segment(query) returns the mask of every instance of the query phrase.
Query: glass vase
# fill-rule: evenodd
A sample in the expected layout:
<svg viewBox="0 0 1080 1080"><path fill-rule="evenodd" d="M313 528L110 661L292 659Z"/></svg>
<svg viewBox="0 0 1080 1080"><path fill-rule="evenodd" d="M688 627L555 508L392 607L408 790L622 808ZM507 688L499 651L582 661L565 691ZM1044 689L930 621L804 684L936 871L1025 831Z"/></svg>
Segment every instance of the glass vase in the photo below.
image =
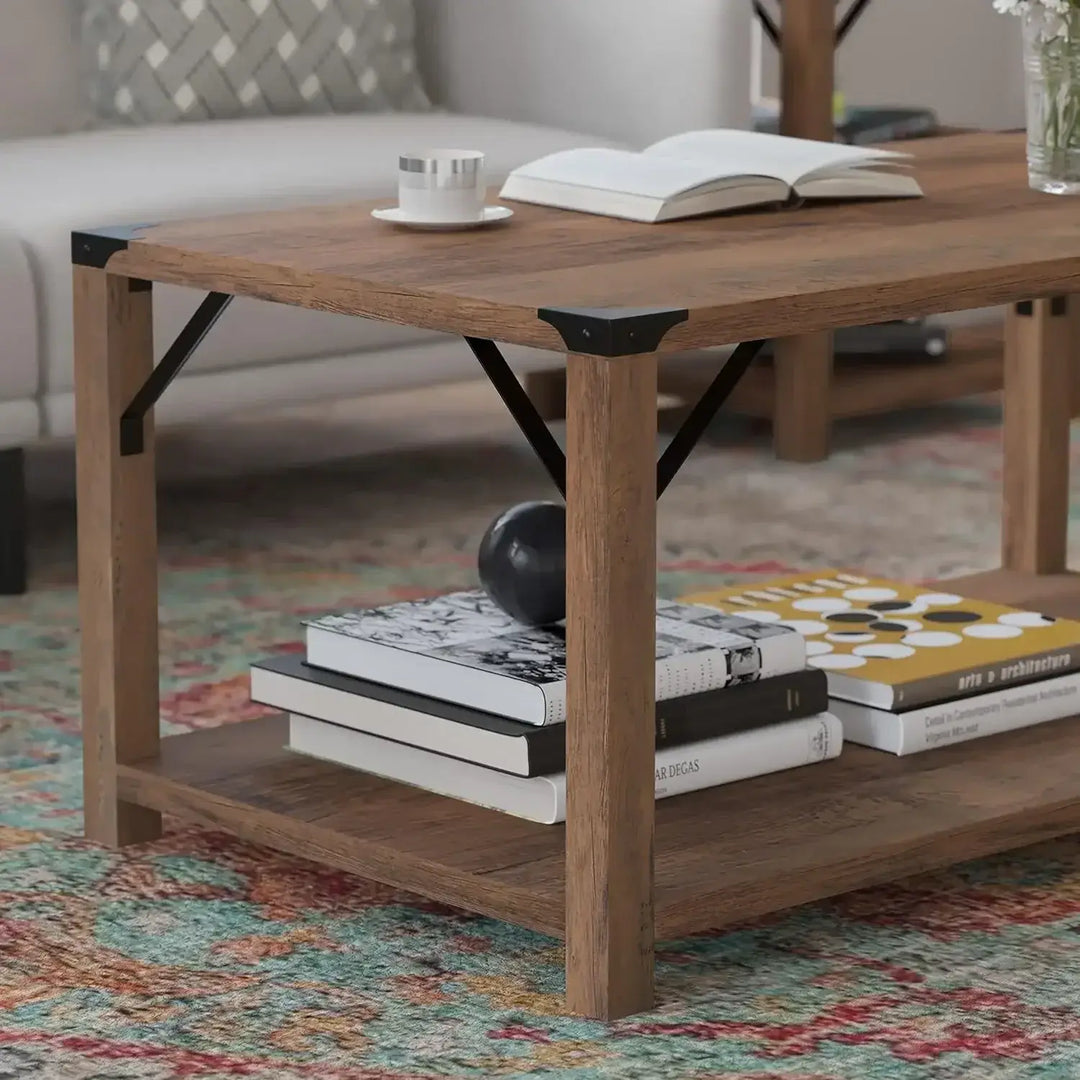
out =
<svg viewBox="0 0 1080 1080"><path fill-rule="evenodd" d="M1027 105L1027 152L1030 187L1047 193L1062 195L1080 195L1080 8L1074 8L1067 15L1059 16L1036 9L1024 18L1024 47Z"/></svg>

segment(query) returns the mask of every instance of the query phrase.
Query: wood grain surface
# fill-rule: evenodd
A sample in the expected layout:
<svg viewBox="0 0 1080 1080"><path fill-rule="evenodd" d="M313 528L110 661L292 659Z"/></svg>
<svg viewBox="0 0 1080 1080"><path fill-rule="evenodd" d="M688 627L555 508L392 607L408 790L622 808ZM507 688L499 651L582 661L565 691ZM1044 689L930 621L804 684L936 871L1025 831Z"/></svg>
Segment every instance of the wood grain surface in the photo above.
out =
<svg viewBox="0 0 1080 1080"><path fill-rule="evenodd" d="M156 509L152 418L147 417L145 453L137 456L119 456L119 417L153 366L151 289L99 270L76 266L74 273L75 376L77 427L78 549L84 772L85 833L90 839L113 846L157 838L160 834L160 814L117 796L115 764L155 755L159 738L158 600Z"/></svg>
<svg viewBox="0 0 1080 1080"><path fill-rule="evenodd" d="M851 745L834 761L659 801L656 805L655 914L660 941L1075 831L1080 827L1080 778L1073 763L1080 750L1080 717L903 758ZM124 798L449 903L562 937L565 912L565 827L536 825L286 751L285 718L270 718L166 738L158 758L119 766L120 791Z"/></svg>
<svg viewBox="0 0 1080 1080"><path fill-rule="evenodd" d="M926 199L805 206L796 210L749 212L652 226L516 203L513 221L500 227L464 233L414 233L372 220L370 203L243 215L150 227L108 263L118 273L432 328L565 351L559 334L536 317L538 308L552 306L664 306L690 310L690 318L666 335L662 351L804 332L1070 292L1080 288L1080 218L1070 200L1049 197L1028 189L1023 135L975 134L908 142Z"/></svg>
<svg viewBox="0 0 1080 1080"><path fill-rule="evenodd" d="M836 13L835 0L797 0L784 6L781 48L781 133L795 137L830 141L835 137L834 116Z"/></svg>
<svg viewBox="0 0 1080 1080"><path fill-rule="evenodd" d="M781 53L781 132L789 136L830 141L835 137L834 114L836 6L834 0L801 0L784 5ZM833 366L833 344L831 335L827 332L778 340L775 361L775 396L772 406L774 452L782 461L815 462L828 456L832 420L831 389Z"/></svg>
<svg viewBox="0 0 1080 1080"><path fill-rule="evenodd" d="M1002 561L1004 568L1036 574L1056 574L1066 571L1069 506L1070 437L1073 383L1071 325L1065 306L1044 299L1024 308L1028 315L1010 307L1006 322L1005 359Z"/></svg>
<svg viewBox="0 0 1080 1080"><path fill-rule="evenodd" d="M656 598L656 432L657 360L652 354L615 360L571 354L568 361L567 476L567 697L567 997L572 1011L607 1020L649 1009L653 999L653 901L652 897L655 740L655 626Z"/></svg>
<svg viewBox="0 0 1080 1080"><path fill-rule="evenodd" d="M829 454L833 413L832 390L834 373L833 334L827 332L782 338L776 341L773 369L773 398L770 411L773 418L773 443L776 455L781 460L810 463L822 460Z"/></svg>

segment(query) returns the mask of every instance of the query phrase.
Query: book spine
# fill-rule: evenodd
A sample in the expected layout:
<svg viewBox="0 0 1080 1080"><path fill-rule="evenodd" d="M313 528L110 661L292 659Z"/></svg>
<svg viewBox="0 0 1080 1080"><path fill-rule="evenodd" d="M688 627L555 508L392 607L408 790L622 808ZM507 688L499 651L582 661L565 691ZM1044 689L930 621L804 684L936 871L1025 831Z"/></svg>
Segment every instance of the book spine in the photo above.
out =
<svg viewBox="0 0 1080 1080"><path fill-rule="evenodd" d="M893 714L868 709L866 719L849 724L844 720L846 736L852 740L892 751L902 756L1065 718L1080 713L1080 673L1040 682L1009 688L971 700L956 701L904 714ZM899 727L899 733L890 732L889 727Z"/></svg>
<svg viewBox="0 0 1080 1080"><path fill-rule="evenodd" d="M658 702L723 688L731 681L731 663L727 650L710 648L697 652L683 653L656 661L655 698Z"/></svg>
<svg viewBox="0 0 1080 1080"><path fill-rule="evenodd" d="M808 669L787 675L657 703L656 744L657 750L713 739L826 712L829 707L827 677L823 671ZM565 769L565 738L562 732L537 728L524 735L528 750L528 776L536 776L560 772Z"/></svg>
<svg viewBox="0 0 1080 1080"><path fill-rule="evenodd" d="M925 706L983 694L1001 688L1068 674L1080 670L1080 647L1054 649L1025 657L972 667L894 686L893 709L898 712L905 712Z"/></svg>
<svg viewBox="0 0 1080 1080"><path fill-rule="evenodd" d="M657 703L657 747L675 746L760 727L766 724L807 717L828 711L827 677L823 671L807 670Z"/></svg>
<svg viewBox="0 0 1080 1080"><path fill-rule="evenodd" d="M680 747L667 748L657 753L655 765L655 797L661 799L815 763L838 756L842 748L843 732L841 722L833 715L826 713L809 718L773 725L753 731ZM561 775L556 785L556 820L565 820L565 778Z"/></svg>
<svg viewBox="0 0 1080 1080"><path fill-rule="evenodd" d="M817 762L838 755L842 744L842 725L832 714L820 714L813 717L682 747L669 748L658 753L655 766L656 798L662 798Z"/></svg>
<svg viewBox="0 0 1080 1080"><path fill-rule="evenodd" d="M723 646L668 657L657 662L655 697L657 701L665 701L711 690L717 690L733 684L740 685L802 670L806 665L806 645L803 636L793 631L746 639L745 645L731 648Z"/></svg>
<svg viewBox="0 0 1080 1080"><path fill-rule="evenodd" d="M565 723L567 714L567 704L566 681L562 680L561 682L544 684L539 687L545 703L544 718L538 726L542 727L555 724Z"/></svg>
<svg viewBox="0 0 1080 1080"><path fill-rule="evenodd" d="M806 639L799 633L793 632L758 639L761 659L761 669L758 677L762 680L802 670L806 667Z"/></svg>

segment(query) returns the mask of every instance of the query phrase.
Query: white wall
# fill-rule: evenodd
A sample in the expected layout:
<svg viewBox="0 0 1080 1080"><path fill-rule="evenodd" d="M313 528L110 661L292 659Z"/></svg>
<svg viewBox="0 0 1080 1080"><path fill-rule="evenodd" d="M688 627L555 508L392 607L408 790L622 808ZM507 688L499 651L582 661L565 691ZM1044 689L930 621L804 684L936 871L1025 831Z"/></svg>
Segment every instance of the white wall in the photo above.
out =
<svg viewBox="0 0 1080 1080"><path fill-rule="evenodd" d="M455 109L549 124L641 144L690 128L727 125L744 127L749 123L751 0L423 0L418 4L426 75L437 99Z"/></svg>
<svg viewBox="0 0 1080 1080"><path fill-rule="evenodd" d="M838 84L850 102L861 104L909 104L936 108L944 123L993 129L1022 127L1023 119L1020 21L994 12L991 0L874 0L844 44L838 57ZM766 95L776 95L776 51L767 44L764 67Z"/></svg>

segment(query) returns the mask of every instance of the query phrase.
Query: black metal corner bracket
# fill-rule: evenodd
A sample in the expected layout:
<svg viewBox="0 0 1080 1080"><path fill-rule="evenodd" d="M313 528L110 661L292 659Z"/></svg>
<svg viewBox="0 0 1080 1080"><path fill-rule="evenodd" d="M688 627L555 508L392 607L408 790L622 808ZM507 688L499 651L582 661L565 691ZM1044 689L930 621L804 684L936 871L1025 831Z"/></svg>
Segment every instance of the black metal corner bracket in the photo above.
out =
<svg viewBox="0 0 1080 1080"><path fill-rule="evenodd" d="M836 30L835 41L836 46L841 45L862 16L871 0L854 0L842 18ZM782 44L782 29L765 8L761 0L754 0L753 5L755 13L766 35L778 49Z"/></svg>
<svg viewBox="0 0 1080 1080"><path fill-rule="evenodd" d="M138 455L144 451L144 418L160 398L168 386L190 358L233 299L231 295L213 292L208 295L126 408L120 419L120 452L122 456Z"/></svg>
<svg viewBox="0 0 1080 1080"><path fill-rule="evenodd" d="M656 351L670 329L689 319L689 311L684 309L649 308L543 308L538 310L538 318L552 325L559 332L569 352L612 358Z"/></svg>
<svg viewBox="0 0 1080 1080"><path fill-rule="evenodd" d="M494 342L484 339L466 337L466 341L562 496L566 497L566 456ZM743 343L737 347L682 424L657 463L657 496L658 500L675 477L717 413L738 384L766 342L762 340Z"/></svg>
<svg viewBox="0 0 1080 1080"><path fill-rule="evenodd" d="M127 249L131 241L137 238L137 234L144 229L154 227L143 223L142 225L114 226L72 232L72 261L74 265L105 269L110 258L116 253Z"/></svg>

